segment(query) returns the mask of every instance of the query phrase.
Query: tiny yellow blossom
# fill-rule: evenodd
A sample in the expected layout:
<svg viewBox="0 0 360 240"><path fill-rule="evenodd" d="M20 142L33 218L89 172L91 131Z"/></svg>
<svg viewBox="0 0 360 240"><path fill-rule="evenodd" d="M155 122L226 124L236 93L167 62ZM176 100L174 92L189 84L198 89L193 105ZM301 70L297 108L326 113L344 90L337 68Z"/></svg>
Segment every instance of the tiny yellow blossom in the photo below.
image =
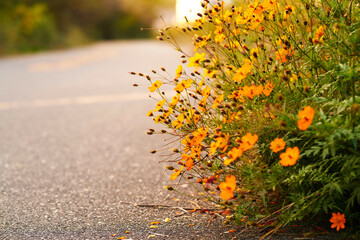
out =
<svg viewBox="0 0 360 240"><path fill-rule="evenodd" d="M183 74L182 73L183 70L182 65L179 65L176 70L175 77L175 79L181 78L179 77Z"/></svg>
<svg viewBox="0 0 360 240"><path fill-rule="evenodd" d="M161 80L161 82L158 80L154 82L151 87L148 87L149 91L152 92L153 92L160 87L163 83Z"/></svg>
<svg viewBox="0 0 360 240"><path fill-rule="evenodd" d="M204 61L205 57L205 53L200 53L202 54L196 53L195 52L195 56L190 58L189 59L188 67L195 67L195 68L199 67L201 62Z"/></svg>
<svg viewBox="0 0 360 240"><path fill-rule="evenodd" d="M163 100L159 101L156 106L154 110L154 112L156 112L160 110L162 108L166 101L164 98Z"/></svg>

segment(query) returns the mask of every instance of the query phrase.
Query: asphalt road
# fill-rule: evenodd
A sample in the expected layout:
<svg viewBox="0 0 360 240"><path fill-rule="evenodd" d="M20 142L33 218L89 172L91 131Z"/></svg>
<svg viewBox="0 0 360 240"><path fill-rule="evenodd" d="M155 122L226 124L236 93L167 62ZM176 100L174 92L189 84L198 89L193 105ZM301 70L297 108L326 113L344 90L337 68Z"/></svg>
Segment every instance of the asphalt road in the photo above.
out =
<svg viewBox="0 0 360 240"><path fill-rule="evenodd" d="M198 214L188 214L175 218L180 209L162 209L138 207L130 204L167 204L191 207L195 206L186 200L175 202L174 197L182 199L179 195L170 196L163 186L169 183L168 176L162 178L163 166L159 163L160 157L149 153L152 149L160 147L164 144L162 136L149 136L145 134L148 128L154 127L153 123L146 115L147 111L155 106L156 102L149 99L146 84L137 88L132 87L133 83L145 83L144 79L130 75L130 71L150 72L151 69L163 66L174 72L180 61L179 54L169 46L163 43L150 41L102 43L78 49L7 58L0 61L0 239L115 239L126 235L128 239L146 239L151 235L155 235L154 239L228 239L222 235L225 230L220 224L209 224L209 216ZM157 229L149 228L152 221L162 221ZM171 218L168 223L162 222L164 218Z"/></svg>
<svg viewBox="0 0 360 240"><path fill-rule="evenodd" d="M71 239L116 239L125 235L129 239L179 239L231 239L235 236L239 239L257 239L260 235L242 234L225 232L233 227L225 227L220 223L225 219L204 214L190 213L177 217L181 209L171 208L138 207L133 204L164 204L191 208L197 205L178 195L171 195L162 187L170 182L168 174L163 177L163 166L159 162L162 157L148 153L155 148L161 148L165 140L163 136L149 136L145 134L148 128L155 127L153 123L146 115L149 109L153 108L156 102L149 98L146 84L144 79L130 75L130 71L150 72L153 68L165 67L173 73L181 60L178 53L165 43L150 41L102 43L78 49L7 58L0 61L0 239L8 240ZM150 228L150 222L161 221L157 228ZM140 87L133 88L132 83L140 83ZM163 222L168 217L170 222ZM181 201L174 201L175 197Z"/></svg>

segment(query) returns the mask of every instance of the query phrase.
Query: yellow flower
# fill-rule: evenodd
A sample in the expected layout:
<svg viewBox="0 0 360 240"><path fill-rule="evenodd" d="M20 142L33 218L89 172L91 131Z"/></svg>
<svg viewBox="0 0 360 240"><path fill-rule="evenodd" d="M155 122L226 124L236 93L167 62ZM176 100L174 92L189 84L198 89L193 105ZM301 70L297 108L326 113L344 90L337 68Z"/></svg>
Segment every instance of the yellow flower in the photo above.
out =
<svg viewBox="0 0 360 240"><path fill-rule="evenodd" d="M170 106L175 106L178 102L180 98L180 93L177 93L177 95L173 96L171 101Z"/></svg>
<svg viewBox="0 0 360 240"><path fill-rule="evenodd" d="M174 180L180 175L184 168L184 165L183 167L182 165L180 170L176 169L174 169L175 172L171 175L170 180Z"/></svg>
<svg viewBox="0 0 360 240"><path fill-rule="evenodd" d="M220 35L216 35L215 38L215 42L220 43L222 43L226 38L227 37L223 34L218 34Z"/></svg>
<svg viewBox="0 0 360 240"><path fill-rule="evenodd" d="M319 26L321 27L317 28L315 35L315 38L319 38L319 39L325 34L324 29L324 27L323 26Z"/></svg>
<svg viewBox="0 0 360 240"><path fill-rule="evenodd" d="M211 89L209 86L206 86L202 91L202 95L205 99L206 98L210 95Z"/></svg>
<svg viewBox="0 0 360 240"><path fill-rule="evenodd" d="M212 103L212 108L214 109L223 102L224 98L224 95L219 95L214 101L213 105Z"/></svg>
<svg viewBox="0 0 360 240"><path fill-rule="evenodd" d="M190 58L189 59L188 67L195 67L195 68L199 67L200 64L203 60L204 62L205 57L205 53L199 54L200 53L195 53L195 56Z"/></svg>
<svg viewBox="0 0 360 240"><path fill-rule="evenodd" d="M227 10L223 16L224 23L225 21L230 22L231 22L231 17L233 14L231 11Z"/></svg>
<svg viewBox="0 0 360 240"><path fill-rule="evenodd" d="M159 123L160 119L160 115L157 115L154 120L156 124Z"/></svg>
<svg viewBox="0 0 360 240"><path fill-rule="evenodd" d="M151 109L147 114L146 116L149 116L147 117L153 116L153 113Z"/></svg>
<svg viewBox="0 0 360 240"><path fill-rule="evenodd" d="M206 105L207 101L207 96L205 97L198 103L198 107L201 112L205 113L207 109Z"/></svg>
<svg viewBox="0 0 360 240"><path fill-rule="evenodd" d="M206 77L214 78L216 75L216 70L212 70L206 69L205 68L203 76Z"/></svg>
<svg viewBox="0 0 360 240"><path fill-rule="evenodd" d="M165 122L168 117L173 113L173 109L171 108L167 109L169 110L165 110L162 116L163 116L163 119L159 122Z"/></svg>
<svg viewBox="0 0 360 240"><path fill-rule="evenodd" d="M287 19L287 17L291 16L292 13L294 13L294 7L290 5L289 5L285 7L285 14L284 19Z"/></svg>
<svg viewBox="0 0 360 240"><path fill-rule="evenodd" d="M185 164L185 166L188 168L185 170L191 170L192 169L194 164L194 160L192 159L190 159L186 161Z"/></svg>
<svg viewBox="0 0 360 240"><path fill-rule="evenodd" d="M263 14L261 13L265 10L263 5L258 3L260 2L257 0L252 4L249 4L249 9L250 7L253 11L253 13L258 15L259 14Z"/></svg>
<svg viewBox="0 0 360 240"><path fill-rule="evenodd" d="M220 35L223 31L223 29L221 25L220 25L218 26L217 26L215 31L214 32L215 35Z"/></svg>
<svg viewBox="0 0 360 240"><path fill-rule="evenodd" d="M191 170L193 166L194 162L193 157L189 155L184 153L183 152L181 161L185 161L185 166L188 168L185 170Z"/></svg>
<svg viewBox="0 0 360 240"><path fill-rule="evenodd" d="M202 40L196 43L195 47L195 51L194 49L195 53L199 48L206 46L208 41L209 41L211 37L211 33L207 34L209 35L203 35L201 38Z"/></svg>
<svg viewBox="0 0 360 240"><path fill-rule="evenodd" d="M149 91L152 92L153 92L160 87L163 83L161 80L161 82L158 80L154 82L151 87L148 87Z"/></svg>
<svg viewBox="0 0 360 240"><path fill-rule="evenodd" d="M159 101L156 106L154 110L154 112L158 111L162 108L166 101L164 98L163 100Z"/></svg>
<svg viewBox="0 0 360 240"><path fill-rule="evenodd" d="M250 57L253 61L254 60L258 58L259 51L259 48L252 48L250 51Z"/></svg>
<svg viewBox="0 0 360 240"><path fill-rule="evenodd" d="M276 5L277 1L275 0L265 0L262 4L262 5L265 11L266 10L273 10Z"/></svg>
<svg viewBox="0 0 360 240"><path fill-rule="evenodd" d="M251 26L250 24L249 29L253 30L254 29L258 27L264 19L264 15L262 14L258 15L255 15L255 18L252 18L251 21Z"/></svg>
<svg viewBox="0 0 360 240"><path fill-rule="evenodd" d="M177 118L177 119L172 122L172 126L176 128L174 129L176 129L180 128L183 124L184 118L184 114L180 114Z"/></svg>
<svg viewBox="0 0 360 240"><path fill-rule="evenodd" d="M200 119L200 115L198 114L196 114L193 116L193 120L196 125L197 123Z"/></svg>
<svg viewBox="0 0 360 240"><path fill-rule="evenodd" d="M290 78L290 80L291 82L296 81L298 80L298 76L296 74L292 74Z"/></svg>
<svg viewBox="0 0 360 240"><path fill-rule="evenodd" d="M226 176L225 178L225 182L220 183L219 187L221 191L220 196L223 200L228 200L232 198L233 197L233 193L236 188L236 180L235 176L231 175L232 176Z"/></svg>
<svg viewBox="0 0 360 240"><path fill-rule="evenodd" d="M176 70L175 77L175 79L178 79L181 75L183 70L182 65L179 65Z"/></svg>
<svg viewBox="0 0 360 240"><path fill-rule="evenodd" d="M177 85L174 89L175 91L179 93L183 91L185 89L190 87L193 82L191 79L187 79L189 80L183 80L179 83Z"/></svg>
<svg viewBox="0 0 360 240"><path fill-rule="evenodd" d="M233 78L234 81L239 82L246 78L247 76L251 71L252 70L253 64L250 60L246 59L245 60L243 66L238 69L234 75Z"/></svg>

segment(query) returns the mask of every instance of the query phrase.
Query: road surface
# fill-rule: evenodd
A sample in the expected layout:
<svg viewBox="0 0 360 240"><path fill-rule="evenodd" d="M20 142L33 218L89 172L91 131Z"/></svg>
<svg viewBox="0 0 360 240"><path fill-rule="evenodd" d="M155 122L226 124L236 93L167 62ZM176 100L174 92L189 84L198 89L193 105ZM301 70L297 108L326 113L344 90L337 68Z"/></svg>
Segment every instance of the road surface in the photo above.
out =
<svg viewBox="0 0 360 240"><path fill-rule="evenodd" d="M225 220L219 216L215 219L208 214L192 213L183 214L180 208L168 208L140 207L133 204L180 206L193 208L197 204L179 195L172 195L162 187L169 183L169 172L163 177L163 165L159 163L162 157L148 153L155 148L163 148L164 136L149 136L144 133L155 125L145 114L157 104L148 95L146 80L129 74L130 71L150 73L151 69L165 67L173 74L180 61L179 54L165 43L149 41L101 43L83 48L2 59L0 65L0 240L29 240L116 239L125 236L129 239L202 239L246 239L259 239L259 234L249 232L241 233L239 228L235 233L227 233L232 227L224 227L221 223ZM276 236L272 239L295 239L291 236ZM161 222L157 228L150 228L150 222ZM135 83L141 84L138 88L131 87ZM168 217L170 222L163 222ZM174 201L175 197L181 201Z"/></svg>
<svg viewBox="0 0 360 240"><path fill-rule="evenodd" d="M168 176L162 178L163 166L158 163L161 157L148 153L153 149L163 145L162 136L149 136L145 134L148 128L154 127L153 122L144 115L157 103L148 97L147 85L144 79L130 75L130 71L150 73L151 69L165 67L174 72L181 60L178 53L166 44L152 41L102 43L78 49L0 59L0 239L115 239L126 235L128 239L146 239L151 235L155 235L154 239L226 239L230 236L221 235L227 230L220 225L208 224L209 217L198 214L187 214L181 217L173 217L181 210L146 208L136 207L130 204L167 204L194 207L189 201L176 202L172 199L179 196L170 196L163 186L169 183ZM149 227L150 222L163 220L170 217L169 223L163 222L156 230ZM141 87L133 88L133 83L139 83ZM131 230L131 234L124 233Z"/></svg>

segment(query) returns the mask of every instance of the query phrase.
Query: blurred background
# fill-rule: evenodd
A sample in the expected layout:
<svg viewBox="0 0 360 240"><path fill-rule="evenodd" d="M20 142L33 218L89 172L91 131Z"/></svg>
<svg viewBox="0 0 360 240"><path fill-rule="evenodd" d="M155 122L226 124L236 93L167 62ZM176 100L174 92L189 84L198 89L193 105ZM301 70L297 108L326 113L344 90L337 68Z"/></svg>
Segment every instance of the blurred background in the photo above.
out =
<svg viewBox="0 0 360 240"><path fill-rule="evenodd" d="M160 16L163 16L168 22L172 22L175 17L176 0L67 0L0 0L0 56L18 53L31 52L35 52L48 49L54 49L78 46L100 40L126 39L147 38L151 37L153 33L150 29L141 31L141 28L152 28L161 24ZM190 0L200 5L199 1Z"/></svg>

